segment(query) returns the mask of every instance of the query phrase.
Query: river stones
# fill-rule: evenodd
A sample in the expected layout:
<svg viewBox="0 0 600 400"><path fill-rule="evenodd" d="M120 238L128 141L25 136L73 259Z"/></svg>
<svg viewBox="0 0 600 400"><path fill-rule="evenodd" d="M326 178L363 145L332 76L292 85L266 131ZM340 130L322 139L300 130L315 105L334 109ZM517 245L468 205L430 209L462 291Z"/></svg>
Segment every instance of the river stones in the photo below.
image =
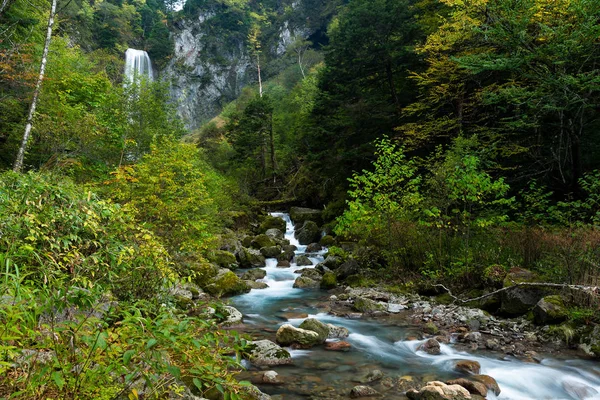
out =
<svg viewBox="0 0 600 400"><path fill-rule="evenodd" d="M369 383L374 382L383 378L384 376L383 372L380 370L376 369L376 370L369 371L368 373L358 378L354 379L355 382L362 383Z"/></svg>
<svg viewBox="0 0 600 400"><path fill-rule="evenodd" d="M588 399L597 398L598 391L592 387L583 383L572 380L565 380L562 384L564 390L568 393L573 397L579 399Z"/></svg>
<svg viewBox="0 0 600 400"><path fill-rule="evenodd" d="M355 386L355 387L351 389L350 396L352 398L356 398L369 397L378 396L380 395L378 391L368 386L364 386L360 385L362 386Z"/></svg>
<svg viewBox="0 0 600 400"><path fill-rule="evenodd" d="M297 266L312 266L313 264L313 263L307 256L303 255L298 255L300 256L296 256L296 260L295 261Z"/></svg>
<svg viewBox="0 0 600 400"><path fill-rule="evenodd" d="M290 210L290 217L294 224L300 224L309 221L315 222L317 224L321 224L322 220L321 215L322 211L317 209L304 208L300 207L292 207Z"/></svg>
<svg viewBox="0 0 600 400"><path fill-rule="evenodd" d="M370 299L359 297L354 300L353 307L355 310L364 313L371 313L379 311L384 311L384 307L380 304Z"/></svg>
<svg viewBox="0 0 600 400"><path fill-rule="evenodd" d="M288 351L269 340L252 341L249 347L250 351L248 357L249 361L258 366L265 366L284 365L292 363L292 358Z"/></svg>
<svg viewBox="0 0 600 400"><path fill-rule="evenodd" d="M460 378L452 380L445 382L449 385L459 385L463 387L468 390L470 394L478 395L485 398L487 396L488 390L485 384L481 383L481 382L469 380L464 378Z"/></svg>
<svg viewBox="0 0 600 400"><path fill-rule="evenodd" d="M238 251L237 256L239 263L242 268L263 267L265 266L265 257L261 254L259 250L247 248L243 248Z"/></svg>
<svg viewBox="0 0 600 400"><path fill-rule="evenodd" d="M266 258L275 258L283 252L279 246L270 246L268 247L264 247L260 249L260 253Z"/></svg>
<svg viewBox="0 0 600 400"><path fill-rule="evenodd" d="M246 284L252 289L260 290L265 289L269 287L267 283L249 280L245 280Z"/></svg>
<svg viewBox="0 0 600 400"><path fill-rule="evenodd" d="M307 246L306 251L308 253L314 253L318 252L322 250L322 246L318 243L312 243Z"/></svg>
<svg viewBox="0 0 600 400"><path fill-rule="evenodd" d="M241 278L244 280L255 280L262 279L266 277L266 271L262 269L253 269L244 273Z"/></svg>
<svg viewBox="0 0 600 400"><path fill-rule="evenodd" d="M322 263L324 266L332 270L334 270L341 266L343 264L343 260L341 257L332 255L328 255L324 261Z"/></svg>
<svg viewBox="0 0 600 400"><path fill-rule="evenodd" d="M296 238L301 245L307 245L319 241L321 236L321 232L318 226L315 222L311 221L307 221L303 223L302 227L296 230L295 235Z"/></svg>
<svg viewBox="0 0 600 400"><path fill-rule="evenodd" d="M223 314L224 320L218 325L225 327L229 327L239 325L243 323L243 317L242 313L235 308L230 306L223 306L221 309L221 313Z"/></svg>
<svg viewBox="0 0 600 400"><path fill-rule="evenodd" d="M335 274L331 272L325 272L322 277L322 279L320 285L321 288L326 290L335 288L337 285L337 279Z"/></svg>
<svg viewBox="0 0 600 400"><path fill-rule="evenodd" d="M561 296L557 295L550 296L547 296L539 300L535 307L533 309L534 319L535 323L539 325L560 323L567 319L568 315L564 302Z"/></svg>
<svg viewBox="0 0 600 400"><path fill-rule="evenodd" d="M286 230L286 222L281 218L275 217L268 215L270 216L266 216L260 226L260 232L267 232L271 229L276 229L280 231L285 232Z"/></svg>
<svg viewBox="0 0 600 400"><path fill-rule="evenodd" d="M334 342L326 342L325 346L325 350L332 351L348 351L352 348L351 344L345 341L336 341Z"/></svg>
<svg viewBox="0 0 600 400"><path fill-rule="evenodd" d="M299 276L295 281L293 285L294 288L319 288L320 286L320 282L304 276Z"/></svg>
<svg viewBox="0 0 600 400"><path fill-rule="evenodd" d="M215 250L209 255L209 260L214 263L223 268L234 269L238 268L237 260L234 254L230 252L222 250Z"/></svg>
<svg viewBox="0 0 600 400"><path fill-rule="evenodd" d="M204 288L206 292L214 296L230 296L248 292L250 289L247 284L231 271L227 269L220 269L216 277L215 277L210 280L208 285Z"/></svg>
<svg viewBox="0 0 600 400"><path fill-rule="evenodd" d="M547 292L545 288L521 286L505 291L501 293L501 305L500 312L507 315L516 316L527 313ZM537 276L532 272L522 268L512 268L504 279L504 287L508 287L513 286L517 283L530 282L536 282Z"/></svg>
<svg viewBox="0 0 600 400"><path fill-rule="evenodd" d="M291 267L291 263L290 262L285 260L281 260L280 262L279 260L276 266L278 268L289 268Z"/></svg>
<svg viewBox="0 0 600 400"><path fill-rule="evenodd" d="M309 348L321 343L322 342L318 333L314 331L295 327L290 324L284 324L276 331L276 342L284 346L292 346L300 348Z"/></svg>
<svg viewBox="0 0 600 400"><path fill-rule="evenodd" d="M480 369L481 367L479 362L471 360L460 360L455 363L455 370L462 372L466 372L472 374L477 375L480 373Z"/></svg>
<svg viewBox="0 0 600 400"><path fill-rule="evenodd" d="M442 382L436 381L428 382L428 383L418 391L414 389L407 391L406 396L412 400L468 400L472 398L467 389L459 385L448 385Z"/></svg>
<svg viewBox="0 0 600 400"><path fill-rule="evenodd" d="M329 329L329 331L328 338L332 339L339 338L339 339L348 337L349 335L349 331L347 328L343 327L336 326L332 324L326 324Z"/></svg>
<svg viewBox="0 0 600 400"><path fill-rule="evenodd" d="M282 230L275 228L271 228L266 231L265 234L274 240L280 240L284 239L284 234L282 231Z"/></svg>
<svg viewBox="0 0 600 400"><path fill-rule="evenodd" d="M265 234L261 234L254 237L254 238L251 242L251 246L256 249L261 249L265 247L271 247L276 245L275 241L271 238Z"/></svg>
<svg viewBox="0 0 600 400"><path fill-rule="evenodd" d="M321 245L326 247L330 247L335 245L336 243L336 241L334 237L330 235L326 235L322 237L319 243Z"/></svg>
<svg viewBox="0 0 600 400"><path fill-rule="evenodd" d="M473 375L469 377L469 379L483 383L489 391L493 392L496 396L500 394L501 390L496 380L492 377L488 375Z"/></svg>
<svg viewBox="0 0 600 400"><path fill-rule="evenodd" d="M261 383L270 384L276 384L274 385L282 384L283 382L280 378L278 373L275 371L266 371L262 374L261 379L260 378Z"/></svg>
<svg viewBox="0 0 600 400"><path fill-rule="evenodd" d="M295 271L301 275L301 276L306 277L307 277L314 280L319 281L322 279L321 273L313 268L305 268L303 269Z"/></svg>
<svg viewBox="0 0 600 400"><path fill-rule="evenodd" d="M324 323L316 319L312 318L308 318L300 324L299 328L316 332L320 336L318 336L321 343L325 342L329 335L329 327Z"/></svg>
<svg viewBox="0 0 600 400"><path fill-rule="evenodd" d="M431 355L437 355L441 354L440 343L435 339L431 338L426 341L417 348L417 350L423 351Z"/></svg>

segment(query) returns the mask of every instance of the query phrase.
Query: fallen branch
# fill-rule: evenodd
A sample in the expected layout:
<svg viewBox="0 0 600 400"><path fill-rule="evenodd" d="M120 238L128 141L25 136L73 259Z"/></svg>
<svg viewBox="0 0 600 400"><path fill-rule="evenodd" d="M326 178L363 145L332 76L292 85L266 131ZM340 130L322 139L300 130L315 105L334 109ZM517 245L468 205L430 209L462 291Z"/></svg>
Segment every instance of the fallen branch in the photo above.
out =
<svg viewBox="0 0 600 400"><path fill-rule="evenodd" d="M439 287L445 290L454 300L454 301L462 304L482 300L500 293L512 290L518 287L542 287L568 289L584 292L593 296L597 296L600 291L600 287L592 286L576 285L552 283L536 282L523 282L519 283L516 283L512 286L505 287L483 295L478 297L467 299L461 299L454 295L452 293L448 288L441 284L434 285L434 287Z"/></svg>

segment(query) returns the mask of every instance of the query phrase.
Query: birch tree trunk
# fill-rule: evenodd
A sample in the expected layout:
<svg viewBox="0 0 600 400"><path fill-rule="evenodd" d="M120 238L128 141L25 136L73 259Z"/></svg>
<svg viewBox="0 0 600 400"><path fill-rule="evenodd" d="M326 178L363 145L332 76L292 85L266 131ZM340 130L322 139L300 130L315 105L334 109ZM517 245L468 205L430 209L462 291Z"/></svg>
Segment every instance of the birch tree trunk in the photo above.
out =
<svg viewBox="0 0 600 400"><path fill-rule="evenodd" d="M1 0L0 3L0 15L6 10L11 2L10 0Z"/></svg>
<svg viewBox="0 0 600 400"><path fill-rule="evenodd" d="M21 172L23 166L24 156L32 129L33 120L45 72L48 54L51 41L52 33L57 4L57 0L52 0L52 4L48 22L47 32L38 79L35 88L33 97L28 116L22 141L12 170L16 172Z"/></svg>
<svg viewBox="0 0 600 400"><path fill-rule="evenodd" d="M263 95L262 79L261 74L260 59L260 55L261 54L257 53L257 69L258 73L259 91L259 95L262 99Z"/></svg>

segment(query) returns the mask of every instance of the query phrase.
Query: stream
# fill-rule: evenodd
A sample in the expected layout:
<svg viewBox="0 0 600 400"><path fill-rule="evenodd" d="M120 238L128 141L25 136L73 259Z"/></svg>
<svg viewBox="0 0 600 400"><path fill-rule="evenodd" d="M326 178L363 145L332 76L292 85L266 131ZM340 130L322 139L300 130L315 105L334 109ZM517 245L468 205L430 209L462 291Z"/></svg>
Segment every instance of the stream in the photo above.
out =
<svg viewBox="0 0 600 400"><path fill-rule="evenodd" d="M311 396L324 399L340 399L349 398L350 389L359 384L352 380L378 368L387 376L396 378L405 376L443 381L464 376L453 370L455 360L464 359L478 361L481 365L481 374L489 375L496 379L501 389L500 395L488 394L488 399L600 399L600 363L579 359L543 358L539 364L522 361L489 351L460 352L449 345L441 344L441 355L430 355L416 349L424 340L404 341L407 336L420 334L420 327L413 325L402 312L389 317L373 319L369 318L353 319L333 316L325 313L323 305L327 303L330 294L323 290L293 288L294 280L299 276L296 271L303 268L293 263L290 268L277 268L277 259L267 259L265 270L267 274L263 281L269 285L268 289L255 290L231 299L231 304L244 314L245 331L260 339L266 338L274 341L275 332L281 324L288 323L297 326L308 316L324 322L348 328L351 335L345 339L353 348L347 352L326 351L320 346L305 350L289 350L293 358L293 365L273 367L285 385L258 385L262 391L271 395L280 395L284 399L305 399ZM285 238L298 248L296 255L305 254L306 246L300 245L294 236L294 226L287 213L273 213L273 215L284 219L287 225ZM386 399L407 399L400 391L393 389L386 392L382 397ZM325 250L307 255L315 266L324 259ZM382 392L381 383L373 382L371 386Z"/></svg>

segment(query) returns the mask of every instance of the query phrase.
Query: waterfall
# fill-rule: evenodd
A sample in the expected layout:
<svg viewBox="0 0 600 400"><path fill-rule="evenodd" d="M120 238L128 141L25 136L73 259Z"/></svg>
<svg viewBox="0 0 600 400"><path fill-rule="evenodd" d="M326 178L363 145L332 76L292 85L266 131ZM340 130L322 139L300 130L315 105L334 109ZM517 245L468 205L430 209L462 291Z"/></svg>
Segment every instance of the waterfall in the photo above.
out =
<svg viewBox="0 0 600 400"><path fill-rule="evenodd" d="M152 82L154 77L150 59L146 51L138 50L129 48L126 51L125 73L126 83L132 83L136 78L140 79L143 77Z"/></svg>

